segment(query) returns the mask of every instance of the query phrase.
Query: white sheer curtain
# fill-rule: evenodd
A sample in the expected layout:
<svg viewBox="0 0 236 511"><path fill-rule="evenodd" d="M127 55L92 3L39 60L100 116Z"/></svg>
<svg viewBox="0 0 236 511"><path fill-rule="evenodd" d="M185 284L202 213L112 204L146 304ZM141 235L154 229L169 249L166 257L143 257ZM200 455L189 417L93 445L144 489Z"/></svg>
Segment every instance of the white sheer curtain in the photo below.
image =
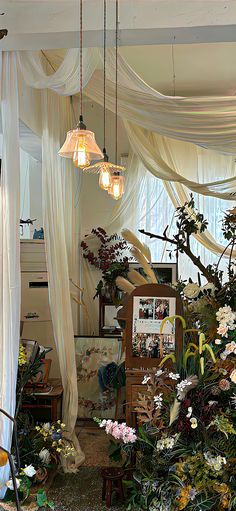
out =
<svg viewBox="0 0 236 511"><path fill-rule="evenodd" d="M235 165L235 160L232 156L219 154L214 151L205 150L195 145L162 136L158 134L134 124L126 121L125 126L132 149L135 151L146 168L157 177L164 180L179 183L184 185L194 192L229 200L234 200L236 192ZM201 154L201 172L199 172L199 154Z"/></svg>
<svg viewBox="0 0 236 511"><path fill-rule="evenodd" d="M76 455L72 464L70 459L63 468L68 471L75 470L84 460L84 455L81 450L74 429L77 418L78 404L77 373L76 369L74 335L70 290L70 277L74 277L72 270L75 262L74 257L77 250L74 226L75 222L74 193L76 187L74 179L74 171L71 161L61 159L57 154L61 144L61 138L64 134L64 130L71 121L70 115L71 111L68 98L61 98L47 90L42 93L43 101L43 127L42 150L43 196L43 207L48 275L49 281L49 294L53 328L58 355L61 375L64 390L63 403L63 419L66 424L69 438L73 441L76 448Z"/></svg>
<svg viewBox="0 0 236 511"><path fill-rule="evenodd" d="M1 89L1 119L3 136L1 177L0 186L0 287L1 291L0 306L0 406L13 416L15 412L15 396L19 346L20 306L20 245L19 240L20 236L19 227L20 205L20 169L19 136L18 95L16 59L15 52L0 52ZM9 420L0 415L0 445L9 450L11 445L11 438L12 428ZM0 488L8 479L9 472L8 467L0 468ZM0 491L0 498L4 497L4 487Z"/></svg>
<svg viewBox="0 0 236 511"><path fill-rule="evenodd" d="M168 232L170 238L176 230L175 215L175 207L167 191L164 182L149 174L146 183L146 192L140 205L140 212L148 210L141 220L141 223L137 218L137 229L141 228L153 233L162 234L166 226L169 225ZM222 247L226 244L220 227L225 211L233 206L231 202L215 198L194 194L195 204L197 209L204 214L209 223L208 228L215 241ZM151 250L153 262L176 262L174 247L159 240L151 239L144 235L140 235L141 240L149 246ZM199 255L203 264L207 265L216 263L220 254L216 254L208 249L194 237L191 238L191 247L195 255ZM178 275L184 280L191 277L193 281L197 279L197 270L190 259L183 254L180 253L178 263ZM220 267L223 271L227 263L227 258L223 258ZM173 255L170 260L170 250ZM179 202L178 205L185 203ZM186 199L189 199L187 194Z"/></svg>

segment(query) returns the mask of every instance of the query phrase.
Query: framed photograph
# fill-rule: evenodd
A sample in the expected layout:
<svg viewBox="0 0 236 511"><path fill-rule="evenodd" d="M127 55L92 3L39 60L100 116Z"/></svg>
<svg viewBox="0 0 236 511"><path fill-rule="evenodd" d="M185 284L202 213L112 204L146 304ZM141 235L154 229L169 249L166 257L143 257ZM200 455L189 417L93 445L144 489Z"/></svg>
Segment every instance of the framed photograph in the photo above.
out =
<svg viewBox="0 0 236 511"><path fill-rule="evenodd" d="M165 297L135 296L133 299L133 315L132 338L132 356L137 357L159 358L166 354L175 351L175 327L167 320L163 329L163 333L160 332L162 321L167 317L175 315L176 311L176 299L173 297Z"/></svg>
<svg viewBox="0 0 236 511"><path fill-rule="evenodd" d="M130 296L123 312L124 313L126 326L126 368L135 368L156 367L163 356L170 354L182 349L182 323L178 320L173 324L166 318L176 315L182 315L182 301L176 290L167 285L159 284L149 284L138 287L134 290ZM161 332L161 326L164 319L166 320Z"/></svg>
<svg viewBox="0 0 236 511"><path fill-rule="evenodd" d="M152 268L157 278L158 284L170 284L177 281L177 263L152 263ZM133 269L138 270L144 277L145 275L143 268L140 267L139 263L135 263L131 262L130 261L129 266L131 270Z"/></svg>

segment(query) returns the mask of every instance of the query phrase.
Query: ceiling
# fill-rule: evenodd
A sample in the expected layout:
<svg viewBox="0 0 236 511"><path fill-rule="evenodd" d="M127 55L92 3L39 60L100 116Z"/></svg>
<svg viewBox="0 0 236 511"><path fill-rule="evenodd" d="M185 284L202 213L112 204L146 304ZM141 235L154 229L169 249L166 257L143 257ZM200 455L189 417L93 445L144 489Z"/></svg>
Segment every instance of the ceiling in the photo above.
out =
<svg viewBox="0 0 236 511"><path fill-rule="evenodd" d="M174 43L181 44L216 42L231 42L236 41L236 0L119 0L119 37L121 46L168 44ZM0 0L0 13L5 13L0 18L2 28L8 28L8 36L1 41L0 46L4 50L25 49L38 49L71 48L79 45L78 29L79 25L79 0ZM84 38L85 46L102 46L103 9L103 0L83 0ZM108 45L114 44L115 32L115 0L108 0L107 8Z"/></svg>
<svg viewBox="0 0 236 511"><path fill-rule="evenodd" d="M163 94L170 95L194 96L199 95L234 95L236 91L236 67L234 63L236 59L236 43L213 43L209 44L201 44L137 46L121 47L120 52L128 62L133 69L151 86ZM58 67L62 61L65 51L61 50L48 50L44 52L54 68Z"/></svg>

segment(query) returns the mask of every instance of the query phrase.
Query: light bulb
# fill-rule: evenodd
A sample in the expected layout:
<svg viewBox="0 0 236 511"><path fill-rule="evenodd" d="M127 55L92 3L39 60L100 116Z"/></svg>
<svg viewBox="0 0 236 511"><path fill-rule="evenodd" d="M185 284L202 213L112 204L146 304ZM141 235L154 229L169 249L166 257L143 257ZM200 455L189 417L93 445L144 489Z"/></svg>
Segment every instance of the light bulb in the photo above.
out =
<svg viewBox="0 0 236 511"><path fill-rule="evenodd" d="M84 137L82 137L80 136L73 155L73 162L75 166L79 167L81 166L82 167L86 166L90 164L90 160L89 155L87 151L87 148Z"/></svg>
<svg viewBox="0 0 236 511"><path fill-rule="evenodd" d="M120 199L122 196L124 192L124 177L121 175L113 175L111 179L111 185L108 190L108 193L116 200Z"/></svg>
<svg viewBox="0 0 236 511"><path fill-rule="evenodd" d="M100 172L99 181L99 187L105 190L109 190L108 189L111 183L111 176L109 168L109 164L103 163Z"/></svg>

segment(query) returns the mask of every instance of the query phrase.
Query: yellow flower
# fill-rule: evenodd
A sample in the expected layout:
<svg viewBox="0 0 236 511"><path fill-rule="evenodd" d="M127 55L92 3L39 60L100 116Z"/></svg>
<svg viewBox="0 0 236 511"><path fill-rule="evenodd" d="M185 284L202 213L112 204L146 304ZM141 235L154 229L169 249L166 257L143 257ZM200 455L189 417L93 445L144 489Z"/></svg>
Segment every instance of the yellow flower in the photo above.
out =
<svg viewBox="0 0 236 511"><path fill-rule="evenodd" d="M25 365L27 361L27 359L25 349L21 343L20 342L19 348L18 365L21 366Z"/></svg>

